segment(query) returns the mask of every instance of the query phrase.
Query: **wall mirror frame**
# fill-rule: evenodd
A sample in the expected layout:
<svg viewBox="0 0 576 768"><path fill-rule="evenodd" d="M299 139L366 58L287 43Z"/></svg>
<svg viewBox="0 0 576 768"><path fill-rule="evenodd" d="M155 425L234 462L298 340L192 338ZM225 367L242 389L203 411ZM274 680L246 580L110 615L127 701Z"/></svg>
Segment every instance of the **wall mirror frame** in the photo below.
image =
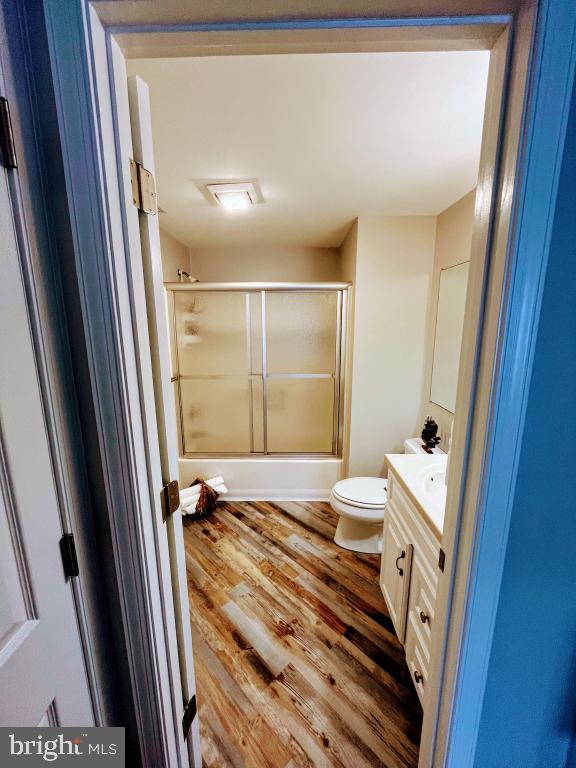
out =
<svg viewBox="0 0 576 768"><path fill-rule="evenodd" d="M456 395L466 300L468 284L469 260L441 269L439 279L437 298L435 331L431 381L430 386L430 401L451 413L455 412Z"/></svg>

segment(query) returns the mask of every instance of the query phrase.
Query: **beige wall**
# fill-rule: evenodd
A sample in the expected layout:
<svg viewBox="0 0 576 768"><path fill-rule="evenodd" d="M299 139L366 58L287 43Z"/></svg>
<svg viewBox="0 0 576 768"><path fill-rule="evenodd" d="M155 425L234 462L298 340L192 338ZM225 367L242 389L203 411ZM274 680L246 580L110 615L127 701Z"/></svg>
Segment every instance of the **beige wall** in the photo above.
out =
<svg viewBox="0 0 576 768"><path fill-rule="evenodd" d="M349 476L350 431L353 382L354 337L354 311L358 234L358 219L355 219L340 247L341 265L341 279L352 283L352 287L348 292L348 314L346 356L344 361L346 386L344 394L345 399L344 408L343 438L342 442L343 448L343 477Z"/></svg>
<svg viewBox="0 0 576 768"><path fill-rule="evenodd" d="M426 367L422 404L421 423L427 415L431 415L439 425L439 433L441 437L440 447L447 452L451 425L454 414L430 401L430 393L434 348L435 332L440 276L441 270L470 260L473 225L474 221L475 189L466 195L440 214L437 218L437 222L432 290L427 326Z"/></svg>
<svg viewBox="0 0 576 768"><path fill-rule="evenodd" d="M298 247L244 247L236 248L191 249L191 274L203 282L270 281L331 281L340 280L340 253L338 249Z"/></svg>
<svg viewBox="0 0 576 768"><path fill-rule="evenodd" d="M403 452L403 440L416 434L419 424L425 367L426 325L433 272L436 217L382 217L360 216L357 223L357 232L351 231L347 239L344 262L348 279L354 271L353 349L350 364L352 375L350 404L348 476L382 474L385 452ZM356 238L356 258L352 257Z"/></svg>
<svg viewBox="0 0 576 768"><path fill-rule="evenodd" d="M160 235L163 275L164 282L178 282L177 270L180 268L188 272L190 271L190 251L188 247L165 231L160 228Z"/></svg>
<svg viewBox="0 0 576 768"><path fill-rule="evenodd" d="M354 281L356 274L357 242L358 244L358 218L352 224L340 247L341 279L347 281Z"/></svg>

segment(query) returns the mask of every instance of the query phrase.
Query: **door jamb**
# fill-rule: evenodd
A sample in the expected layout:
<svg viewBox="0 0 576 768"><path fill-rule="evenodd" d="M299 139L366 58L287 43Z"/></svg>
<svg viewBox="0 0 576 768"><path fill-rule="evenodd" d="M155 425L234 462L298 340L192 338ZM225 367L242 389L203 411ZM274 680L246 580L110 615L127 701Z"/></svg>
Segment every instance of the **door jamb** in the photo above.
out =
<svg viewBox="0 0 576 768"><path fill-rule="evenodd" d="M89 378L93 395L94 419L98 427L93 438L99 444L103 490L111 537L111 558L118 587L121 617L129 679L142 765L151 768L175 765L170 746L170 732L175 726L171 711L167 713L164 702L170 693L166 654L162 652L164 614L159 585L158 566L152 532L149 489L146 480L146 457L142 449L143 435L140 410L133 411L135 366L133 341L120 335L121 312L130 311L125 274L114 271L123 256L112 236L106 174L101 154L100 115L95 94L95 74L91 57L92 42L88 35L90 5L82 1L64 4L44 3L47 37L53 74L73 243L78 296L82 317Z"/></svg>
<svg viewBox="0 0 576 768"><path fill-rule="evenodd" d="M496 124L487 126L488 131L492 130L492 144L489 149L484 172L483 209L474 214L481 222L475 226L477 282L471 284L469 291L475 294L472 310L468 310L467 327L464 332L464 340L478 350L483 344L481 320L484 289L487 273L491 267L490 244L491 212L500 193L498 181L499 153L497 149L500 141L503 116L506 110L504 95L508 76L511 54L512 18L497 16L488 21L487 17L476 17L470 24L484 30L491 22L500 32L492 47L504 38L504 51L492 77L492 93L488 93L495 105L490 119ZM422 768L437 762L437 758L433 758L435 748L443 685L451 679L444 680L444 653L447 639L454 573L452 566L454 558L450 558L448 565L449 570L440 586L437 610L440 625L441 615L445 615L445 637L436 638L430 677L428 697L438 699L438 704L430 708L432 715L425 713L419 763ZM468 413L474 402L473 396L478 364L477 354L468 361L470 368L464 376L462 368L459 383L460 399L466 400L459 413ZM124 27L108 29L106 34L115 41L120 33L125 44L132 35L144 35L153 42L157 33L171 32L169 27L148 27L139 31ZM433 20L428 20L430 27L418 27L418 36L433 42L438 35L444 36L444 30L447 25L461 26L463 20L443 19L439 31ZM461 504L460 494L465 483L463 462L457 482L451 483L453 516L452 525L456 530ZM384 34L383 46L389 45L386 36L399 28L394 22L390 27L378 20L367 20L368 27ZM298 26L297 22L262 24L268 30L284 30L287 38ZM358 28L358 20L333 20L331 25L344 30ZM222 43L224 52L234 45L234 29L225 29L223 24L220 31L227 33ZM464 424L458 449L464 456L467 440L466 423ZM254 25L232 25L240 35L252 29ZM407 40L394 43L401 46L405 44L411 49L417 49L420 43ZM193 29L178 27L177 32L194 35L199 31L195 25ZM321 33L325 26L320 22L312 22L310 27ZM479 430L487 428L485 414L481 414ZM215 31L218 25L202 26L202 32ZM458 555L466 564L469 560L469 550ZM195 52L202 51L202 43L195 39ZM489 355L494 353L495 338L491 337ZM457 38L450 40L450 45L457 49L460 44ZM512 166L516 160L515 146L511 146ZM519 87L523 89L526 76L525 70ZM214 53L213 40L206 52ZM473 46L468 39L467 48ZM443 38L442 45L449 45ZM507 228L507 221L502 225Z"/></svg>

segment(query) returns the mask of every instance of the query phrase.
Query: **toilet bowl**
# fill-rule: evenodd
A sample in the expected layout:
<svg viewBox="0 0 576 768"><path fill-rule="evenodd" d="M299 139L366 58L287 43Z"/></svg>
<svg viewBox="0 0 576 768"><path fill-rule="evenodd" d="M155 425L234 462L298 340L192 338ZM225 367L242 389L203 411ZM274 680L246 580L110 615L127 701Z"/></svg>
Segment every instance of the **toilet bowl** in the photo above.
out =
<svg viewBox="0 0 576 768"><path fill-rule="evenodd" d="M384 510L387 498L387 480L382 478L368 477L356 477L338 481L333 487L330 498L331 507L339 516L339 520L334 538L335 543L344 548L358 552L378 554L382 551L382 538L384 514Z"/></svg>
<svg viewBox="0 0 576 768"><path fill-rule="evenodd" d="M387 498L387 480L382 478L368 477L356 477L338 481L333 487L330 498L332 509L340 515L334 539L335 543L342 547L353 551L376 554L382 552L382 541L384 514ZM404 453L409 454L420 454L425 452L421 438L409 438L404 443ZM431 451L435 454L444 454L444 451L437 447Z"/></svg>

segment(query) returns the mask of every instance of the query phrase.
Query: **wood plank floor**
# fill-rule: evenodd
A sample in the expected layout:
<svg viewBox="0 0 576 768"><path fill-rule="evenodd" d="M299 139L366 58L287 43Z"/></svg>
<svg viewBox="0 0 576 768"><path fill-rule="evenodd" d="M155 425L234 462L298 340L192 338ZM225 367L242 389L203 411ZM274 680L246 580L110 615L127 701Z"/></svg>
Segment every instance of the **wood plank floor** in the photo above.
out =
<svg viewBox="0 0 576 768"><path fill-rule="evenodd" d="M312 766L350 768L369 766L404 768L417 765L422 712L407 669L402 648L395 635L378 584L379 556L350 553L332 543L337 518L327 503L222 502L211 516L202 520L185 519L185 541L204 765L208 768L296 768Z"/></svg>

